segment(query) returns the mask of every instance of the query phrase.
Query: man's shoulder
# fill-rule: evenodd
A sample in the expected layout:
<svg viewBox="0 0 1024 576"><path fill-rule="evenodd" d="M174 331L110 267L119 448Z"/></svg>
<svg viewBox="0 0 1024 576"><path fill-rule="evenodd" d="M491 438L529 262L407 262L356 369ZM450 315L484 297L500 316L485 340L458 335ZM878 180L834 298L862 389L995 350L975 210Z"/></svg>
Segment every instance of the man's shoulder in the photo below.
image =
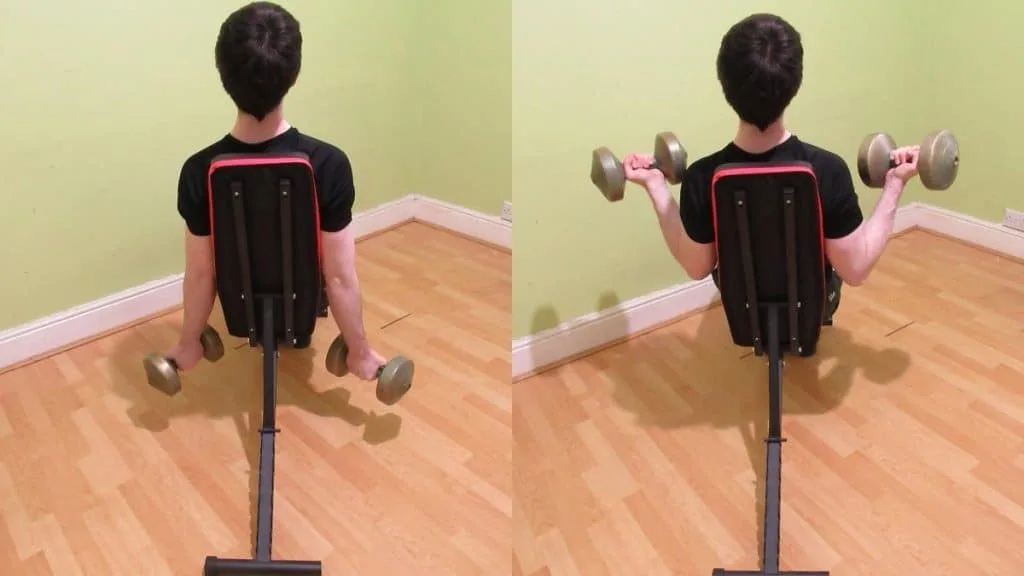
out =
<svg viewBox="0 0 1024 576"><path fill-rule="evenodd" d="M293 135L267 144L261 152L295 152L307 155L315 169L319 170L348 165L349 161L348 155L339 147L325 140L304 133L296 129ZM246 146L241 146L227 135L205 146L187 157L182 166L182 172L205 174L216 157L222 154L232 154L253 152Z"/></svg>
<svg viewBox="0 0 1024 576"><path fill-rule="evenodd" d="M816 145L812 143L800 140L799 143L806 155L807 160L821 176L823 172L835 173L849 170L845 160L838 154L824 147Z"/></svg>
<svg viewBox="0 0 1024 576"><path fill-rule="evenodd" d="M296 137L295 144L299 151L305 154L309 157L319 189L326 194L341 194L344 198L354 195L353 171L349 157L341 147L325 140L296 130Z"/></svg>
<svg viewBox="0 0 1024 576"><path fill-rule="evenodd" d="M728 145L716 151L701 157L689 164L686 171L688 180L694 180L710 182L713 177L715 172L720 166L729 162L727 153Z"/></svg>
<svg viewBox="0 0 1024 576"><path fill-rule="evenodd" d="M187 157L183 164L182 172L198 172L204 175L215 157L221 154L229 151L226 137L222 137L216 141L200 149Z"/></svg>
<svg viewBox="0 0 1024 576"><path fill-rule="evenodd" d="M348 156L344 150L338 146L328 141L297 130L297 151L307 154L315 164L325 163L326 164L331 164L339 162L346 163L349 161Z"/></svg>

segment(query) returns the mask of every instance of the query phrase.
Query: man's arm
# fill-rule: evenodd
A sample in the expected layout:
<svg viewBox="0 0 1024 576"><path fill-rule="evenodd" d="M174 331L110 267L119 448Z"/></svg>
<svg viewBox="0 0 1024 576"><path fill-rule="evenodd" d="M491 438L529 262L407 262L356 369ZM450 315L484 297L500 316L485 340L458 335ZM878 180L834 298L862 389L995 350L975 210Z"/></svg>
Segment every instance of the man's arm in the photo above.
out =
<svg viewBox="0 0 1024 576"><path fill-rule="evenodd" d="M360 356L371 351L365 332L363 321L361 290L356 268L356 256L355 239L351 226L355 196L354 178L351 164L346 154L340 150L333 149L319 176L323 187L320 205L321 215L321 229L322 265L330 311L350 351Z"/></svg>
<svg viewBox="0 0 1024 576"><path fill-rule="evenodd" d="M332 315L350 351L361 354L369 351L369 344L364 330L361 291L356 269L356 258L354 237L350 225L338 232L322 232L323 268L327 294Z"/></svg>
<svg viewBox="0 0 1024 576"><path fill-rule="evenodd" d="M829 260L839 276L847 284L858 286L865 282L884 251L894 228L896 214L904 184L899 179L889 179L884 187L871 217L866 220L852 233L842 238L826 240L826 252Z"/></svg>
<svg viewBox="0 0 1024 576"><path fill-rule="evenodd" d="M663 238L675 260L679 263L692 280L701 280L710 275L716 264L716 254L713 242L701 243L691 238L684 227L679 206L664 181L651 185L649 193L657 215ZM684 185L683 195L689 194Z"/></svg>
<svg viewBox="0 0 1024 576"><path fill-rule="evenodd" d="M183 164L179 177L177 203L178 212L185 222L185 269L183 293L184 313L183 329L179 339L182 344L197 342L211 315L216 296L214 251L211 239L211 225L206 197L206 188L203 178L205 174L205 165L193 156Z"/></svg>
<svg viewBox="0 0 1024 576"><path fill-rule="evenodd" d="M870 218L861 222L851 233L841 234L849 228L830 231L826 222L826 253L833 267L844 282L856 286L865 282L884 251L894 228L899 201L907 182L917 174L919 147L912 146L897 149L892 155L898 166L890 170L886 176L880 197ZM844 163L835 183L839 204L831 219L840 226L849 221L848 216L861 217L849 170Z"/></svg>
<svg viewBox="0 0 1024 576"><path fill-rule="evenodd" d="M216 293L213 247L210 236L197 236L186 228L185 237L185 246L186 260L183 295L184 307L184 319L183 328L180 338L182 342L198 341L203 330L207 324L215 303Z"/></svg>

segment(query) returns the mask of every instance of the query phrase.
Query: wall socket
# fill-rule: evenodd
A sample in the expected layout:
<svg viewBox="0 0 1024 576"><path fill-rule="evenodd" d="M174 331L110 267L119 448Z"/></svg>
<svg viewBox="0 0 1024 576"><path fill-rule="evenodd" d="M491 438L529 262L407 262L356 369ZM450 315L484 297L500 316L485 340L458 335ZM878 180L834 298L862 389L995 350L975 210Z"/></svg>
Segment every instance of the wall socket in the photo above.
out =
<svg viewBox="0 0 1024 576"><path fill-rule="evenodd" d="M512 223L512 206L511 202L504 201L502 207L500 216L502 220Z"/></svg>
<svg viewBox="0 0 1024 576"><path fill-rule="evenodd" d="M1024 232L1024 212L1023 212L1006 208L1004 216L1003 225L1012 229Z"/></svg>

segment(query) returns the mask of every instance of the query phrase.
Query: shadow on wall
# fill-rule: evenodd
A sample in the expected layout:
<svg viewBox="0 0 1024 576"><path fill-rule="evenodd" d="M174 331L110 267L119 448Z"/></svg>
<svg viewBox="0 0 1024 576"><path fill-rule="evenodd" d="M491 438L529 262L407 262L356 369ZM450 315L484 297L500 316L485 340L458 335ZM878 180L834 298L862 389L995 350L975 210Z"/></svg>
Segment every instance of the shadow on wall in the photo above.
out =
<svg viewBox="0 0 1024 576"><path fill-rule="evenodd" d="M602 321L602 327L610 334L629 334L628 320L625 314L616 314L623 310L621 299L614 291L607 290L598 295L596 311L606 316ZM562 321L553 305L547 304L535 310L531 322L531 334L539 334L560 326ZM602 349L613 346L622 341L620 339L589 351L584 355L591 355ZM546 360L533 356L532 366L541 366ZM575 349L581 348L576 341L571 347ZM576 333L570 332L570 337Z"/></svg>
<svg viewBox="0 0 1024 576"><path fill-rule="evenodd" d="M683 319L679 322L580 359L602 377L587 386L612 385L608 393L616 404L633 414L638 427L669 429L709 426L719 429L736 429L745 445L750 464L756 475L756 504L752 520L757 527L757 553L762 554L766 451L765 439L768 431L768 382L767 357L756 357L751 350L734 345L722 307L718 304L706 312ZM785 429L785 414L820 415L836 409L847 395L858 372L869 381L883 386L896 380L908 370L911 360L907 352L892 348L877 350L854 341L849 331L841 327L842 311L836 315L837 326L823 328L816 356L809 358L787 357L784 372L783 405ZM666 441L665 435L654 435L659 448L680 467L696 463L680 442ZM534 315L535 325L559 324L554 309L545 306ZM621 307L614 293L606 292L600 297L599 307ZM611 328L617 334L627 334L627 320L622 315L622 325Z"/></svg>
<svg viewBox="0 0 1024 576"><path fill-rule="evenodd" d="M260 448L259 428L262 422L262 349L249 347L247 342L228 335L222 320L211 322L224 339L225 356L214 365L202 360L193 370L182 375L182 391L175 397L168 397L149 387L142 365L143 356L150 351L168 351L176 341L181 323L164 322L141 325L132 333L141 334L143 338L120 338L112 356L112 390L129 404L127 415L135 426L158 435L170 426L172 420L185 419L197 415L213 420L231 419L243 445L249 467L250 530L256 530ZM312 385L315 364L324 360L318 353L314 345L302 350L281 349L278 366L278 428L287 436L289 426L283 408L291 406L323 418L337 418L350 427L363 427L362 441L377 446L398 437L402 422L399 415L391 413L380 415L349 404L350 390L337 387L318 392ZM207 471L214 474L231 474L229 460L221 470ZM346 384L365 385L350 376Z"/></svg>

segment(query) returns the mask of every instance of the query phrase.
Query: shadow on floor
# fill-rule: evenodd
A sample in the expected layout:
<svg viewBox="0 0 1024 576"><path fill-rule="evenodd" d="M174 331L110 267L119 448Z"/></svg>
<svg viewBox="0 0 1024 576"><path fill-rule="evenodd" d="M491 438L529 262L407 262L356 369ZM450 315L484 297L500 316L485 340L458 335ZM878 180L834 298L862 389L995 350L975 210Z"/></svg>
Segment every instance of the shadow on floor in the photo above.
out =
<svg viewBox="0 0 1024 576"><path fill-rule="evenodd" d="M179 322L164 321L151 326L140 326L136 332L144 336L140 339L121 339L111 357L116 366L111 372L114 392L129 401L128 416L137 427L156 433L166 429L171 420L199 414L215 420L231 418L242 442L249 466L250 527L255 535L259 486L260 430L263 414L263 380L262 349L249 347L247 342L228 335L223 325L216 326L224 341L225 356L214 365L204 360L192 370L182 375L182 392L171 398L149 387L142 363L147 347L157 351L168 351L176 340L181 327ZM278 428L287 435L287 427L280 422L281 407L291 406L321 417L339 419L339 425L363 428L362 440L368 444L379 445L397 438L403 421L397 413L380 414L351 405L351 391L340 386L317 392L313 385L315 362L324 360L314 346L301 350L281 348L278 363ZM336 383L351 386L374 386L349 375Z"/></svg>
<svg viewBox="0 0 1024 576"><path fill-rule="evenodd" d="M766 450L765 440L768 430L768 357L755 357L752 350L736 346L730 335L723 308L717 305L706 312L682 321L669 329L655 331L580 359L612 383L612 399L633 414L638 426L671 429L695 426L712 426L720 429L735 428L743 438L750 464L756 474L754 522L757 527L758 556L762 556ZM855 342L849 331L841 327L842 313L840 308L834 326L823 328L816 355L809 358L787 357L784 370L783 393L783 426L786 414L824 414L837 408L849 392L858 371L869 381L881 385L892 383L908 370L912 359L906 352L893 348L877 350ZM542 308L535 315L535 325L548 327L560 324L554 309ZM599 309L613 309L622 307L614 293L604 293L599 302ZM627 333L628 320L622 315L609 321L608 332Z"/></svg>

